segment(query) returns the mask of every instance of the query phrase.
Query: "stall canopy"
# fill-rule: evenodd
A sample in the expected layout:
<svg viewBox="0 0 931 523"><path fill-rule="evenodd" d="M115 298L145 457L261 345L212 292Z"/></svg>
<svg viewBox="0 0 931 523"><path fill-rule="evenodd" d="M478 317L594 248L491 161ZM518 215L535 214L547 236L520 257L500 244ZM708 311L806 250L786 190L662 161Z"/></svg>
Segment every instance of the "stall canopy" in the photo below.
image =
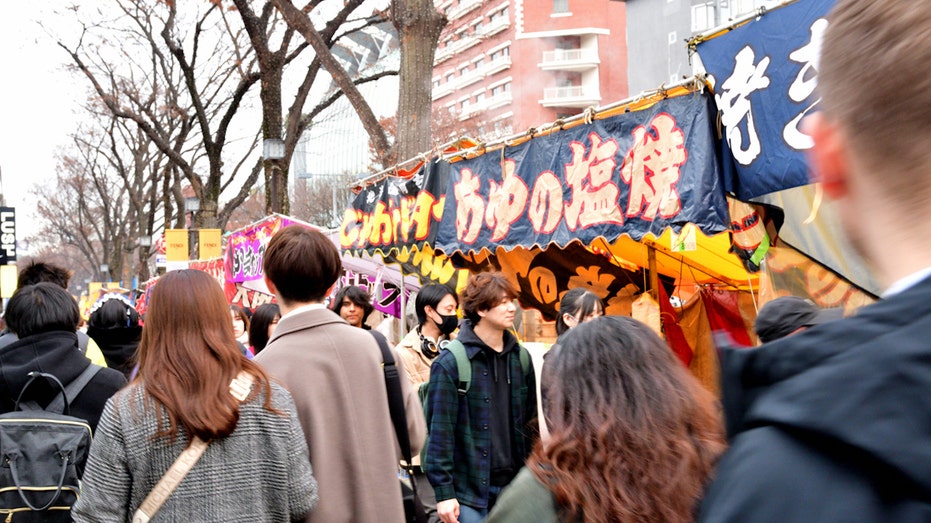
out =
<svg viewBox="0 0 931 523"><path fill-rule="evenodd" d="M649 268L671 287L677 283L718 284L744 289L756 284L756 275L747 272L741 260L730 252L729 213L713 138L711 99L698 82L680 88L663 91L559 128L487 151L475 147L445 160L433 160L408 179L390 178L363 189L347 209L340 230L340 245L349 251L389 254L436 249L462 267L479 268L495 267L505 272L520 287L522 305L540 310L546 318L554 318L560 296L570 288L581 285L598 290L619 313L630 312L630 297L650 288Z"/></svg>

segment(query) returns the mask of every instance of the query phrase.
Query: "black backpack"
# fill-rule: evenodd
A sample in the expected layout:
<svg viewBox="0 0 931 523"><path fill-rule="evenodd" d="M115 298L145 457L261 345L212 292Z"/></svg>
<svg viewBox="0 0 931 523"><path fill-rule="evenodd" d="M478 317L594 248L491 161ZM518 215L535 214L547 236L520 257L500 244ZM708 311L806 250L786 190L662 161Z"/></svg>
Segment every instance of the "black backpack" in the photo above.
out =
<svg viewBox="0 0 931 523"><path fill-rule="evenodd" d="M65 388L54 375L40 372L29 372L29 379L20 393L13 411L0 415L0 516L6 515L5 522L71 522L71 506L79 496L79 479L83 474L92 438L91 428L85 420L70 416L70 401L74 399L101 368L92 364ZM22 401L24 393L40 377L56 385L61 392L44 410L33 401Z"/></svg>

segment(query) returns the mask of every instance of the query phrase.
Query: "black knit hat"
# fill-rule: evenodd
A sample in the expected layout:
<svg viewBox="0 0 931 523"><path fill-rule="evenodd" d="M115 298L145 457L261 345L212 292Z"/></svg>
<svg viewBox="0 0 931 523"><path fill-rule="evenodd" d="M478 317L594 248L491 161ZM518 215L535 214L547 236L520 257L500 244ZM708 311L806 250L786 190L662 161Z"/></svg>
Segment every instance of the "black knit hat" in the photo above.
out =
<svg viewBox="0 0 931 523"><path fill-rule="evenodd" d="M764 343L784 337L800 328L813 326L843 317L843 308L821 309L809 300L793 296L787 296L775 299L765 304L760 310L754 323L754 327L758 337Z"/></svg>

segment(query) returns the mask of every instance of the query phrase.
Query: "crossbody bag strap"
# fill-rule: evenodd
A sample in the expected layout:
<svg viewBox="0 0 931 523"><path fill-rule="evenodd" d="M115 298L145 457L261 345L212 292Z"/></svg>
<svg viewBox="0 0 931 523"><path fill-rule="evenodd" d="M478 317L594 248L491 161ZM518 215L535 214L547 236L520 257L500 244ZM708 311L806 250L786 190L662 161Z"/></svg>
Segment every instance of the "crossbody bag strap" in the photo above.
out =
<svg viewBox="0 0 931 523"><path fill-rule="evenodd" d="M148 523L155 515L167 499L202 456L209 443L195 436L185 449L146 497L134 514L132 523ZM230 393L240 402L244 401L248 396L253 380L252 375L242 370L230 384Z"/></svg>
<svg viewBox="0 0 931 523"><path fill-rule="evenodd" d="M403 458L409 467L412 460L409 434L407 428L407 422L400 382L400 376L392 354L385 338L382 334L376 331L372 331L382 353L384 372L389 406L389 410Z"/></svg>

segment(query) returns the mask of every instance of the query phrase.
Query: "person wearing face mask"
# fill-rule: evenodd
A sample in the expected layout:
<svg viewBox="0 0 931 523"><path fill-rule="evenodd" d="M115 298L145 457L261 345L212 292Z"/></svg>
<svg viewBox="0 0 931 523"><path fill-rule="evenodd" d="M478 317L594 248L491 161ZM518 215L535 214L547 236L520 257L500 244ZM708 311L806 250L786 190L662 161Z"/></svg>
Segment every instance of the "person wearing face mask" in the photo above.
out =
<svg viewBox="0 0 931 523"><path fill-rule="evenodd" d="M458 327L459 319L456 313L458 306L458 296L453 290L443 284L430 284L421 288L415 300L415 311L419 325L410 331L396 347L396 352L404 364L405 373L414 388L420 388L422 384L429 382L431 365L442 349L450 341L450 336ZM435 495L432 488L421 467L420 456L415 454L412 461L418 494L430 521L437 521Z"/></svg>
<svg viewBox="0 0 931 523"><path fill-rule="evenodd" d="M415 310L419 325L410 331L404 339L395 348L403 360L407 376L413 387L418 388L422 384L428 382L430 377L430 369L434 359L449 340L452 333L458 328L459 319L456 313L458 306L458 297L453 290L443 284L430 284L421 288L415 300Z"/></svg>

